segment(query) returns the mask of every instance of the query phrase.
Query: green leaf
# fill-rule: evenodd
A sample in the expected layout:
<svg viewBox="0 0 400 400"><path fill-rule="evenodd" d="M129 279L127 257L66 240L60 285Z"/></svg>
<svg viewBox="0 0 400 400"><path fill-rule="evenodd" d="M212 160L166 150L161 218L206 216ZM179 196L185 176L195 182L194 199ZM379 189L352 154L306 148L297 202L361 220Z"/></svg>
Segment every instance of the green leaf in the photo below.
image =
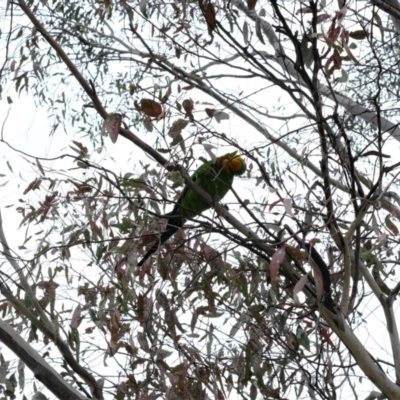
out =
<svg viewBox="0 0 400 400"><path fill-rule="evenodd" d="M382 21L378 13L376 12L375 11L374 18L374 19L378 25L380 30L382 41L384 40L384 33Z"/></svg>
<svg viewBox="0 0 400 400"><path fill-rule="evenodd" d="M348 73L343 69L341 70L341 74L342 76L341 77L336 79L337 82L347 82L348 78Z"/></svg>
<svg viewBox="0 0 400 400"><path fill-rule="evenodd" d="M313 53L311 44L309 47L309 42L305 34L300 45L300 49L302 54L303 60L307 68L310 68L312 63L313 63Z"/></svg>
<svg viewBox="0 0 400 400"><path fill-rule="evenodd" d="M170 144L171 146L175 146L179 144L184 140L182 136L180 134L178 135L172 140Z"/></svg>
<svg viewBox="0 0 400 400"><path fill-rule="evenodd" d="M117 228L122 234L126 234L130 232L130 231L134 225L130 222L125 222L123 223L111 224L111 226Z"/></svg>
<svg viewBox="0 0 400 400"><path fill-rule="evenodd" d="M366 38L367 37L367 33L363 30L359 30L351 32L350 31L349 36L352 38L356 40L362 40Z"/></svg>
<svg viewBox="0 0 400 400"><path fill-rule="evenodd" d="M141 178L137 178L139 179L125 179L121 182L121 186L125 188L142 188L147 183Z"/></svg>
<svg viewBox="0 0 400 400"><path fill-rule="evenodd" d="M247 45L249 41L249 28L247 22L245 21L243 25L243 36L244 44Z"/></svg>
<svg viewBox="0 0 400 400"><path fill-rule="evenodd" d="M244 323L244 320L240 319L239 320L231 329L229 336L233 338L239 330Z"/></svg>
<svg viewBox="0 0 400 400"><path fill-rule="evenodd" d="M163 154L166 154L171 152L171 149L166 149L161 148L157 149L157 151Z"/></svg>
<svg viewBox="0 0 400 400"><path fill-rule="evenodd" d="M141 12L145 18L148 18L147 11L147 0L140 0L139 8Z"/></svg>
<svg viewBox="0 0 400 400"><path fill-rule="evenodd" d="M32 398L30 399L33 400L48 400L48 399L44 394L40 392L36 392Z"/></svg>
<svg viewBox="0 0 400 400"><path fill-rule="evenodd" d="M297 328L296 337L299 344L307 350L310 351L310 342L308 336L301 326L299 325Z"/></svg>
<svg viewBox="0 0 400 400"><path fill-rule="evenodd" d="M154 201L150 201L150 206L154 209L156 213L161 214L161 213L158 203Z"/></svg>
<svg viewBox="0 0 400 400"><path fill-rule="evenodd" d="M265 45L265 42L262 35L261 26L261 22L260 18L257 18L256 21L256 34L261 43Z"/></svg>
<svg viewBox="0 0 400 400"><path fill-rule="evenodd" d="M284 329L286 325L286 322L289 316L290 312L292 308L287 309L289 310L285 310L285 311L281 316L280 320L279 321L278 331L279 333L283 333Z"/></svg>
<svg viewBox="0 0 400 400"><path fill-rule="evenodd" d="M399 234L399 230L398 228L391 219L390 216L390 214L388 214L385 218L385 224L388 229L393 233L391 234L397 235Z"/></svg>

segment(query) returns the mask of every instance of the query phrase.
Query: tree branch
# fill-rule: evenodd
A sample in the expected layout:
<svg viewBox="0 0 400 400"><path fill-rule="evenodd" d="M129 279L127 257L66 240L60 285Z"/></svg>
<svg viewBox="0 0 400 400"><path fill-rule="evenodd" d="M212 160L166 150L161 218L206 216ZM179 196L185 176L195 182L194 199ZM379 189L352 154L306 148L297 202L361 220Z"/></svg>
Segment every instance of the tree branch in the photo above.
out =
<svg viewBox="0 0 400 400"><path fill-rule="evenodd" d="M36 350L31 347L17 332L1 319L0 320L0 340L25 363L33 373L36 379L43 383L58 399L65 400L86 400L87 398L70 385L41 357L39 355Z"/></svg>

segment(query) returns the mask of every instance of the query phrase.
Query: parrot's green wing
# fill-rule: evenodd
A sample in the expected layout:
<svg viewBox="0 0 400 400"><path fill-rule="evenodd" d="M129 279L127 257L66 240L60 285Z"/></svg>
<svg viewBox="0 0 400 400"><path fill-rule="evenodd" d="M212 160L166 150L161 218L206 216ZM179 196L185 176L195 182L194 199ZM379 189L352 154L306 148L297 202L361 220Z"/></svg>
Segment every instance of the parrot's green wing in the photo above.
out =
<svg viewBox="0 0 400 400"><path fill-rule="evenodd" d="M186 219L198 214L192 209L190 203L184 200L185 198L192 190L186 185L175 205L172 211L163 216L169 220L165 230L149 250L145 254L138 264L140 267L158 248L158 247L166 241L185 223ZM195 183L199 183L199 178L209 171L212 161L210 161L201 165L193 174L191 178Z"/></svg>
<svg viewBox="0 0 400 400"><path fill-rule="evenodd" d="M235 175L240 175L244 173L246 169L246 165L242 158L233 153L217 158L217 160L214 164L211 160L201 165L194 173L191 177L191 179L214 198L222 199L227 193L231 187ZM156 251L158 247L172 236L187 220L195 217L211 207L207 201L186 185L172 211L165 215L164 217L168 218L168 223L165 230L159 238L147 252L137 265L140 266Z"/></svg>
<svg viewBox="0 0 400 400"><path fill-rule="evenodd" d="M175 204L174 209L169 213L165 216L176 216L181 215L185 218L193 218L189 215L190 213L190 206L193 205L188 202L188 193L193 192L190 187L186 185L183 190L179 198ZM200 186L202 187L201 183L204 179L204 178L209 172L212 165L212 161L207 161L209 162L204 163L192 174L191 179ZM193 217L201 212L201 211L194 214ZM196 207L191 211L195 211Z"/></svg>

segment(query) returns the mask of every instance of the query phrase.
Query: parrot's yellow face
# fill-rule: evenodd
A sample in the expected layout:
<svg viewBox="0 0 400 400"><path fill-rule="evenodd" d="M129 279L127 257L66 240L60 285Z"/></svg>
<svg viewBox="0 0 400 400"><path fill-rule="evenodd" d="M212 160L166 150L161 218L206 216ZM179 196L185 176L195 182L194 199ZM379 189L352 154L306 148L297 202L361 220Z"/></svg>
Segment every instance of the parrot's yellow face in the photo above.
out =
<svg viewBox="0 0 400 400"><path fill-rule="evenodd" d="M239 156L238 157L237 152L232 152L234 153L229 153L225 155L218 158L219 163L222 165L225 171L226 172L231 175L242 175L246 170L246 164L244 160Z"/></svg>

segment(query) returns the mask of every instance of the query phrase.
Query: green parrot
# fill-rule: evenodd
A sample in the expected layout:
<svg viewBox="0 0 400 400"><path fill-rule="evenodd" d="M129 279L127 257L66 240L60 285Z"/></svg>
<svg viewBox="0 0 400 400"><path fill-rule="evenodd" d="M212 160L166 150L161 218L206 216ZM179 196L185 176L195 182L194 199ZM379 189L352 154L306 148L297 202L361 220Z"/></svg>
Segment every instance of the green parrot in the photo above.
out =
<svg viewBox="0 0 400 400"><path fill-rule="evenodd" d="M233 182L234 177L244 174L246 167L245 161L235 152L232 152L217 158L215 162L211 160L201 165L194 173L191 177L191 179L214 198L222 199L230 189ZM158 240L147 252L137 265L140 266L158 249L158 247L171 237L187 220L195 217L211 207L204 199L186 185L172 211L163 216L169 220L165 230L161 235Z"/></svg>

